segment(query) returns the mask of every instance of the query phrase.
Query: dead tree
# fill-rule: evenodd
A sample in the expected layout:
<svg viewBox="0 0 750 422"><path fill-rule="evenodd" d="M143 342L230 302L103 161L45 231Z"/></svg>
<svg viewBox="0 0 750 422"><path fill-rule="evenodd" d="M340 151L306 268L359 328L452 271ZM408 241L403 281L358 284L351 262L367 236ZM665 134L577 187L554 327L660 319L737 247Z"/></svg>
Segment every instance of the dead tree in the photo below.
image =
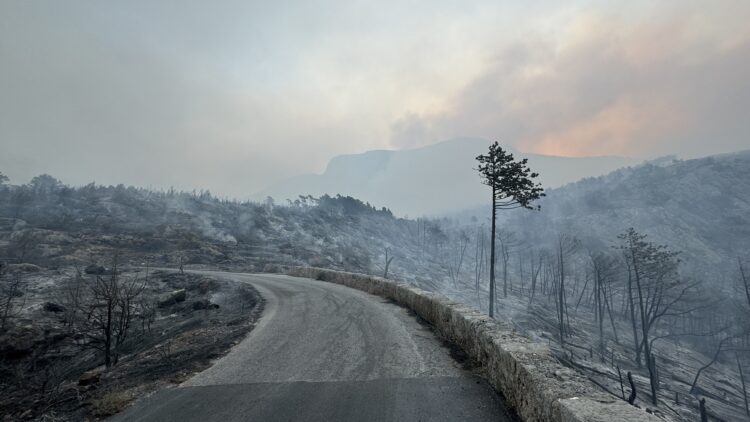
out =
<svg viewBox="0 0 750 422"><path fill-rule="evenodd" d="M543 255L540 251L538 258L538 263L535 267L534 253L532 249L530 258L531 266L531 283L529 297L529 306L533 303L534 298L540 273L542 268L543 260Z"/></svg>
<svg viewBox="0 0 750 422"><path fill-rule="evenodd" d="M711 360L704 365L699 368L697 372L691 385L690 393L694 394L699 378L703 371L707 369L717 362L720 356L725 350L725 346L735 338L735 336L726 336L717 344L716 349L713 356Z"/></svg>
<svg viewBox="0 0 750 422"><path fill-rule="evenodd" d="M636 351L635 358L638 368L641 368L642 364L641 357L641 349L640 347L641 341L639 340L637 322L633 281L633 269L630 261L626 259L627 272L628 272L626 293L627 299L626 307L630 313L630 319L633 337L634 350Z"/></svg>
<svg viewBox="0 0 750 422"><path fill-rule="evenodd" d="M76 265L76 273L72 279L63 284L62 289L62 301L65 308L65 325L68 330L72 332L75 331L75 325L80 307L82 297L84 293L84 279L82 273Z"/></svg>
<svg viewBox="0 0 750 422"><path fill-rule="evenodd" d="M577 250L579 243L577 239L566 234L560 234L557 238L555 256L556 254L555 269L556 280L555 287L555 295L556 312L558 323L559 338L562 346L565 346L565 338L568 334L568 328L566 322L567 309L566 290L565 284L567 271L566 264L573 253Z"/></svg>
<svg viewBox="0 0 750 422"><path fill-rule="evenodd" d="M474 272L475 278L475 290L477 305L479 308L480 304L479 290L480 292L480 283L485 262L485 242L484 225L477 227L477 234L475 250L475 268Z"/></svg>
<svg viewBox="0 0 750 422"><path fill-rule="evenodd" d="M503 295L507 299L508 289L509 273L508 275L510 257L513 249L517 244L515 235L512 231L506 230L499 230L497 237L500 244L500 255L502 262Z"/></svg>
<svg viewBox="0 0 750 422"><path fill-rule="evenodd" d="M652 396L652 403L657 406L657 396L658 382L653 361L650 337L660 320L666 317L689 314L693 309L675 309L680 306L683 299L696 285L684 284L677 274L678 258L678 252L674 252L664 245L657 245L647 241L645 236L631 228L618 237L622 242L619 248L622 252L627 265L631 302L636 302L640 324L639 330L635 331L636 355L638 361L642 350L645 356L645 360L648 370ZM636 339L640 333L640 342ZM631 289L636 289L634 294Z"/></svg>
<svg viewBox="0 0 750 422"><path fill-rule="evenodd" d="M117 298L118 277L116 265L112 266L112 275L107 278L97 275L94 276L94 280L90 286L90 301L83 305L86 317L85 334L88 338L88 345L103 352L106 367L109 368L112 364L112 347L116 304Z"/></svg>
<svg viewBox="0 0 750 422"><path fill-rule="evenodd" d="M388 275L389 268L391 263L394 258L393 254L389 255L391 250L387 247L385 249L385 261L383 278L387 279Z"/></svg>
<svg viewBox="0 0 750 422"><path fill-rule="evenodd" d="M602 361L604 360L605 342L604 330L605 312L608 311L609 319L613 332L614 336L617 342L617 330L611 310L608 305L607 294L607 288L612 282L615 277L616 266L616 262L614 258L601 252L589 254L592 266L593 272L594 289L593 293L594 299L594 310L595 322L597 323L599 335L599 350Z"/></svg>
<svg viewBox="0 0 750 422"><path fill-rule="evenodd" d="M627 376L627 378L629 382L631 390L631 392L627 400L629 404L634 405L634 403L636 399L637 394L636 385L633 379L632 374L629 370Z"/></svg>
<svg viewBox="0 0 750 422"><path fill-rule="evenodd" d="M522 296L525 286L525 282L524 263L523 259L524 255L521 250L518 254L518 258L519 268L518 273L519 277L519 291Z"/></svg>
<svg viewBox="0 0 750 422"><path fill-rule="evenodd" d="M748 306L750 307L750 280L747 279L744 268L740 259L738 257L738 264L741 280L740 280L746 296Z"/></svg>
<svg viewBox="0 0 750 422"><path fill-rule="evenodd" d="M157 313L156 310L157 305L154 301L147 299L143 293L137 301L138 315L141 321L141 335L145 334L146 332L151 333L151 327L156 318ZM145 291L149 285L149 272L150 264L147 260L143 290Z"/></svg>
<svg viewBox="0 0 750 422"><path fill-rule="evenodd" d="M708 418L707 413L705 402L706 402L705 398L701 398L699 402L699 407L701 422L708 422Z"/></svg>
<svg viewBox="0 0 750 422"><path fill-rule="evenodd" d="M458 244L455 252L449 262L449 275L455 288L457 288L460 281L460 272L464 259L466 250L470 241L469 237L465 232L461 231L459 234L459 244Z"/></svg>
<svg viewBox="0 0 750 422"><path fill-rule="evenodd" d="M133 320L136 315L137 300L145 288L145 282L136 278L129 280L124 279L118 271L117 261L115 257L109 276L95 275L90 285L87 298L80 303L81 320L80 328L87 340L87 346L102 352L106 368L110 367L118 362L122 346L128 338Z"/></svg>
<svg viewBox="0 0 750 422"><path fill-rule="evenodd" d="M741 362L738 354L734 354L736 359L741 383L742 390L745 409L747 415L750 416L750 407L748 404L748 397L747 393L745 380Z"/></svg>
<svg viewBox="0 0 750 422"><path fill-rule="evenodd" d="M539 210L539 206L533 207L530 203L544 196L543 189L540 184L533 181L539 175L531 171L527 166L528 160L524 159L515 162L513 155L507 152L496 142L489 147L489 154L476 156L476 160L480 163L477 168L483 183L491 188L491 203L492 207L491 220L491 233L489 311L489 316L494 318L495 294L495 252L496 218L497 210L506 210L518 208L533 209Z"/></svg>
<svg viewBox="0 0 750 422"><path fill-rule="evenodd" d="M132 324L135 318L139 303L138 300L144 290L147 282L136 277L129 280L125 279L121 280L118 290L117 304L115 316L113 360L114 365L118 363L121 350L125 343L129 338L132 331Z"/></svg>

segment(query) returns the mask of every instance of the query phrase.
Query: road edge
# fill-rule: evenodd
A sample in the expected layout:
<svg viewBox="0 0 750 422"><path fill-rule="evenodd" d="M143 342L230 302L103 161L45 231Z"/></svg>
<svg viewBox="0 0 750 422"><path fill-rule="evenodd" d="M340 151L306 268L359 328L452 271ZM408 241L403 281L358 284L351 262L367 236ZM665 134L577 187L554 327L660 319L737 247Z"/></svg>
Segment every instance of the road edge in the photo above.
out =
<svg viewBox="0 0 750 422"><path fill-rule="evenodd" d="M503 394L508 403L524 421L586 422L649 421L661 420L652 414L603 392L587 378L574 370L564 366L555 359L546 345L533 342L515 331L510 324L495 320L467 305L453 301L441 295L423 290L406 284L373 276L309 267L287 267L282 272L288 275L335 283L390 299L408 308L433 325L440 334L462 348L466 354L483 366L488 380L495 389Z"/></svg>

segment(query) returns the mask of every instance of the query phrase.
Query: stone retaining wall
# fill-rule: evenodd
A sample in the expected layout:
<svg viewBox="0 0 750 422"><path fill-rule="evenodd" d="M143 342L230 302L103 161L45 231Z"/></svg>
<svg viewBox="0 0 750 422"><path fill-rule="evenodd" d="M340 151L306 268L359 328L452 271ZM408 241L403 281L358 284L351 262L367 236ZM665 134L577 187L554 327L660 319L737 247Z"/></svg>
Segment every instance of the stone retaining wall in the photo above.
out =
<svg viewBox="0 0 750 422"><path fill-rule="evenodd" d="M524 421L550 421L573 422L660 421L654 415L603 392L584 376L573 370L562 365L554 358L546 345L535 343L514 331L509 324L494 320L474 309L461 303L452 301L441 295L383 278L308 267L296 267L285 270L288 275L315 279L340 284L389 299L409 308L432 325L440 334L460 347L473 359L482 364L489 382L504 395L508 403Z"/></svg>

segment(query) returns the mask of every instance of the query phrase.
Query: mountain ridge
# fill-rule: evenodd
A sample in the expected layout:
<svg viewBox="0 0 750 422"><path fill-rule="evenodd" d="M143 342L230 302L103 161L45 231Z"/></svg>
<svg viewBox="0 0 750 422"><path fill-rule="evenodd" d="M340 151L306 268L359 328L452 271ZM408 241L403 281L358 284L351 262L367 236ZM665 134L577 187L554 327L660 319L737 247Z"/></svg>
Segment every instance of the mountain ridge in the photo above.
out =
<svg viewBox="0 0 750 422"><path fill-rule="evenodd" d="M457 138L423 147L405 150L373 150L362 153L336 156L329 161L323 173L300 175L269 187L254 195L256 200L270 196L278 200L293 199L300 195L340 194L353 196L369 202L385 205L400 215L440 215L481 204L487 195L475 171L475 157L485 152L491 141L475 138ZM503 147L520 158L528 158L530 167L540 174L540 182L546 187L555 187L578 180L584 177L601 175L639 161L633 158L610 156L584 157L564 157L522 153L511 147Z"/></svg>

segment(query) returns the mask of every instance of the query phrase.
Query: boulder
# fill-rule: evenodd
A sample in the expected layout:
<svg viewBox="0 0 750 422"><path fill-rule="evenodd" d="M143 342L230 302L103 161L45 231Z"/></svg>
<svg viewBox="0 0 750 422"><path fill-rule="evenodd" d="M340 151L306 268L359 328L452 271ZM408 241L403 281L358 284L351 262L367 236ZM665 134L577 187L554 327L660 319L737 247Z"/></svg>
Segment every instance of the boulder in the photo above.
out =
<svg viewBox="0 0 750 422"><path fill-rule="evenodd" d="M23 324L11 328L10 330L0 336L0 359L6 359L11 360L24 358L32 353L36 344L44 340L44 333L32 324Z"/></svg>
<svg viewBox="0 0 750 422"><path fill-rule="evenodd" d="M56 313L64 312L67 309L63 306L52 302L46 302L43 308L45 310L44 311Z"/></svg>
<svg viewBox="0 0 750 422"><path fill-rule="evenodd" d="M210 301L206 300L198 300L200 301L195 301L192 306L193 310L218 309L219 308L218 304L211 303Z"/></svg>
<svg viewBox="0 0 750 422"><path fill-rule="evenodd" d="M174 291L165 295L161 299L158 304L159 307L167 307L185 301L187 297L187 291L184 289L180 289L175 291Z"/></svg>
<svg viewBox="0 0 750 422"><path fill-rule="evenodd" d="M79 378L78 385L81 386L87 386L96 384L100 381L101 373L96 371L89 371L82 374Z"/></svg>
<svg viewBox="0 0 750 422"><path fill-rule="evenodd" d="M86 274L98 275L102 275L106 273L106 268L102 266L93 264L92 265L88 265L84 270Z"/></svg>

